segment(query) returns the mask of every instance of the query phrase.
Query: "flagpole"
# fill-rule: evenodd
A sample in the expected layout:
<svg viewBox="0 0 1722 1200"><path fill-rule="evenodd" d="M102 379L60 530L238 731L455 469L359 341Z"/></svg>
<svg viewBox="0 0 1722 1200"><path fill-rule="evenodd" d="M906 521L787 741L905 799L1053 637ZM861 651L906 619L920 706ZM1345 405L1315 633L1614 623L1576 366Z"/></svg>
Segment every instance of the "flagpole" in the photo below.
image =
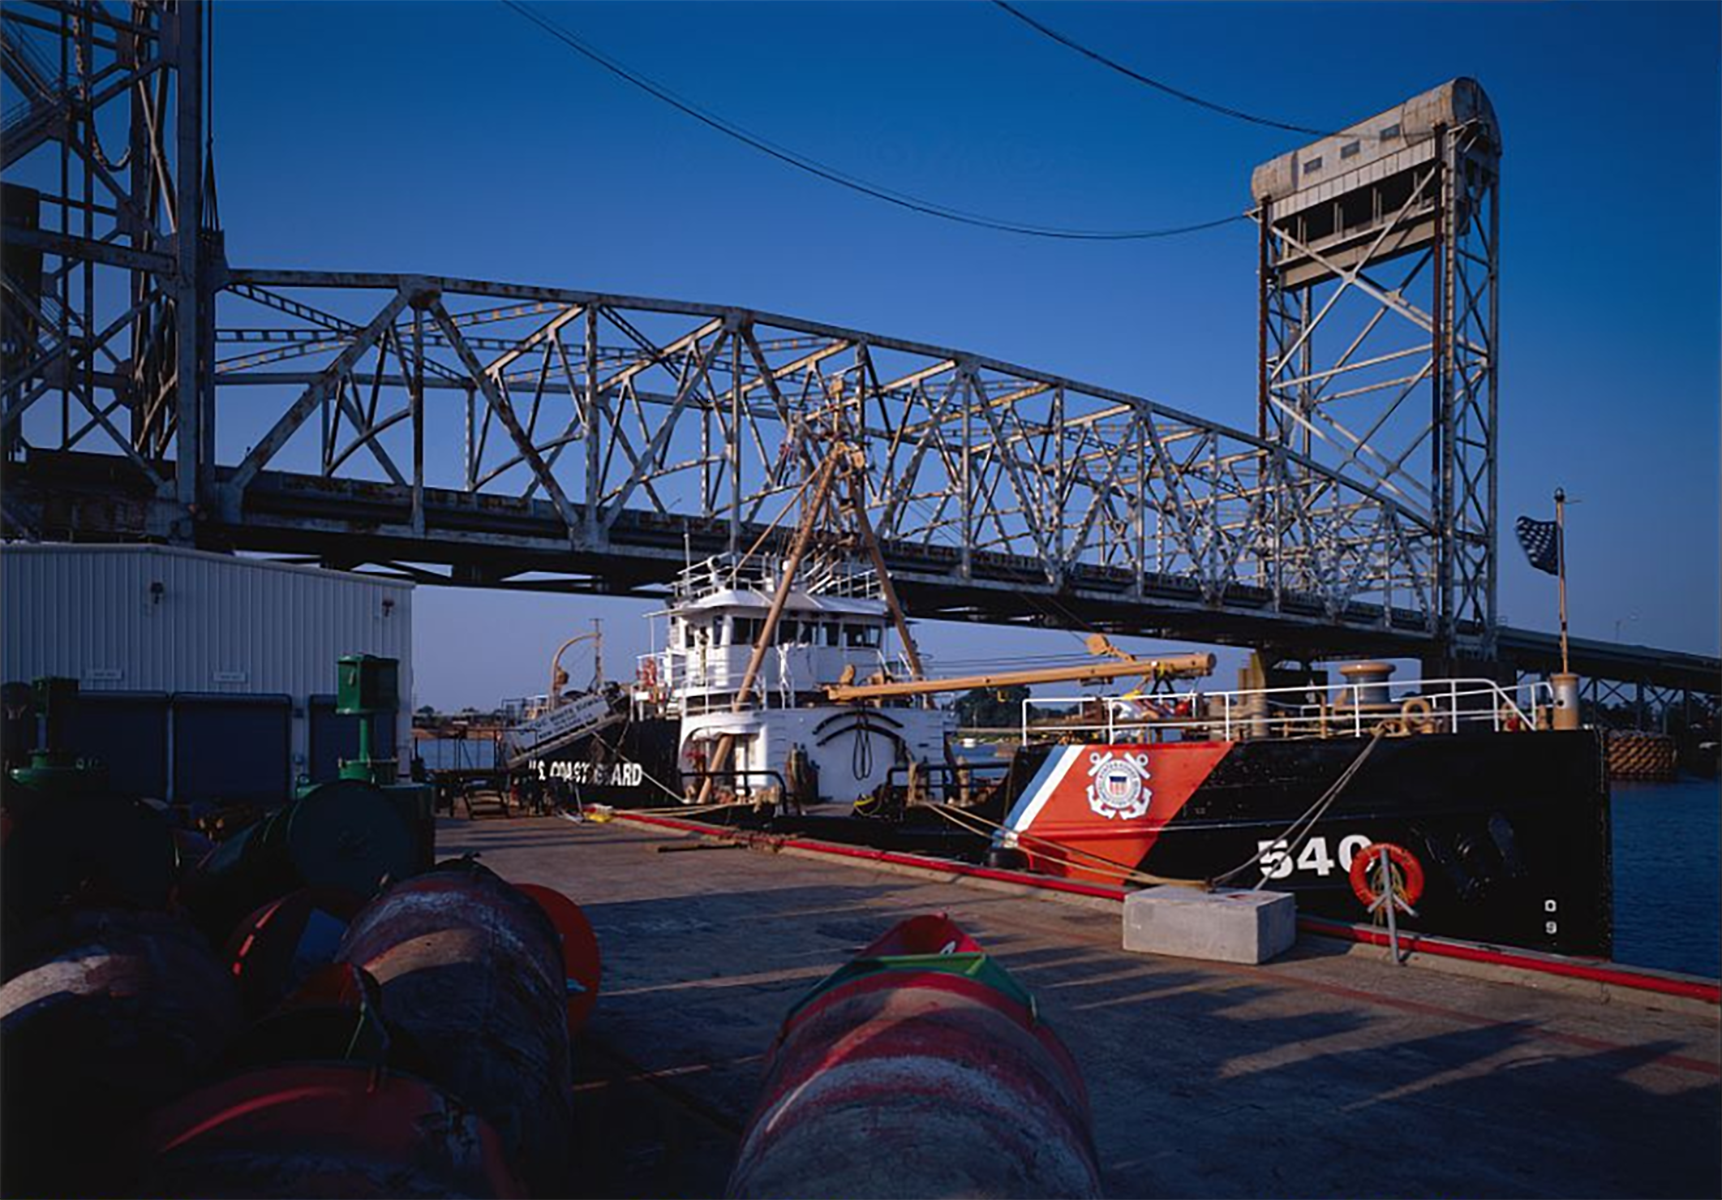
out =
<svg viewBox="0 0 1722 1200"><path fill-rule="evenodd" d="M1559 582L1559 608L1561 663L1562 675L1570 674L1568 646L1568 629L1564 543L1564 508L1565 498L1564 489L1557 488L1554 494L1556 506L1556 526L1557 571Z"/></svg>

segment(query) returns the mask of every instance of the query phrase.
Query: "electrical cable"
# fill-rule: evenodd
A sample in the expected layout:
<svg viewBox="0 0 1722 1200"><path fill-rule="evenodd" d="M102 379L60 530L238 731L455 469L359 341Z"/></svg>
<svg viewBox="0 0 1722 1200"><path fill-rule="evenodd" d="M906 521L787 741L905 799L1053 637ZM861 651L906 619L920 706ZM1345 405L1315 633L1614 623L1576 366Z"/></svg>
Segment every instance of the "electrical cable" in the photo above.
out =
<svg viewBox="0 0 1722 1200"><path fill-rule="evenodd" d="M1059 240L1108 242L1161 239L1209 230L1250 219L1244 212L1190 225L1142 230L1090 230L1025 224L956 209L850 175L793 150L781 147L681 98L581 40L563 26L543 16L519 0L499 0L504 5L603 69L708 127L781 162L826 181L904 209L958 223L1008 233Z"/></svg>
<svg viewBox="0 0 1722 1200"><path fill-rule="evenodd" d="M995 5L1047 38L1099 64L1142 84L1179 100L1237 120L1284 131L1321 137L1336 136L1336 132L1285 122L1251 113L1199 97L1141 73L1047 26L1005 0L991 0Z"/></svg>

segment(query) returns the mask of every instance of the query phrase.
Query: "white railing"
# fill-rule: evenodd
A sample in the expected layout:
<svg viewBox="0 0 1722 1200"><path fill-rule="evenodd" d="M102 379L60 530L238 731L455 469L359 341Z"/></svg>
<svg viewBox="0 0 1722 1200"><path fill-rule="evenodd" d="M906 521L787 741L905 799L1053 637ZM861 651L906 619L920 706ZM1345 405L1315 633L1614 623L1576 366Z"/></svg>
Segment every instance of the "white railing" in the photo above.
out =
<svg viewBox="0 0 1722 1200"><path fill-rule="evenodd" d="M1022 703L1022 742L1091 734L1093 741L1162 741L1168 732L1199 728L1226 741L1242 738L1320 738L1368 735L1383 721L1394 720L1421 731L1458 732L1462 727L1486 725L1496 733L1508 728L1532 729L1537 706L1553 703L1552 685L1542 681L1510 690L1488 679L1466 678L1361 684L1346 683L1221 691L1196 690L1129 697L1091 696L1029 698ZM1036 725L1030 718L1033 706L1076 704L1075 720Z"/></svg>
<svg viewBox="0 0 1722 1200"><path fill-rule="evenodd" d="M675 603L684 604L721 591L752 590L768 595L774 593L782 579L783 563L777 556L757 556L743 560L725 553L681 569L672 585L672 596ZM871 565L839 559L824 559L810 556L800 567L794 590L810 595L860 599L880 600L884 594L876 572Z"/></svg>
<svg viewBox="0 0 1722 1200"><path fill-rule="evenodd" d="M744 645L697 651L637 655L634 691L650 689L673 711L688 712L708 711L717 704L728 705L728 695L740 684L751 649ZM859 678L888 669L888 659L882 650L875 648L838 648L798 643L774 644L755 680L755 704L760 703L768 692L779 697L779 705L789 707L798 691L818 691L823 685L837 682L837 672L830 670L834 652L841 650L841 663L855 667ZM813 669L822 665L826 668L825 678L817 678ZM911 676L904 660L898 678Z"/></svg>

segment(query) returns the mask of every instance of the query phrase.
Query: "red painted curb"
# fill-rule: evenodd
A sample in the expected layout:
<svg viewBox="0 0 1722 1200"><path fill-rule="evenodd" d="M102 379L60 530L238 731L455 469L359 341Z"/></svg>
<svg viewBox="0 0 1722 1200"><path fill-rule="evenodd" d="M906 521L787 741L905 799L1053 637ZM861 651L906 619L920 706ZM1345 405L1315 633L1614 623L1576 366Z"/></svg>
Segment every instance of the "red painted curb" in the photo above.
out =
<svg viewBox="0 0 1722 1200"><path fill-rule="evenodd" d="M1722 982L1651 974L1615 964L1572 959L1406 932L1399 937L1405 951L1591 981L1636 990L1693 999L1722 1006ZM888 863L940 873L1006 882L1032 888L1123 901L1125 889L1078 883L1037 874L977 866L898 852L885 851L798 838L756 834L684 819L615 811L614 819L729 838L753 845L791 848L815 853ZM1298 917L1299 928L1313 934L1380 946L1388 945L1388 935L1377 927L1309 916Z"/></svg>
<svg viewBox="0 0 1722 1200"><path fill-rule="evenodd" d="M1586 961L1411 933L1401 933L1400 944L1406 951L1497 965L1699 1000L1713 1005L1722 1004L1722 984L1697 979L1664 977L1601 961ZM1298 917L1299 928L1315 934L1386 947L1389 943L1387 932L1373 926L1353 924L1311 916Z"/></svg>

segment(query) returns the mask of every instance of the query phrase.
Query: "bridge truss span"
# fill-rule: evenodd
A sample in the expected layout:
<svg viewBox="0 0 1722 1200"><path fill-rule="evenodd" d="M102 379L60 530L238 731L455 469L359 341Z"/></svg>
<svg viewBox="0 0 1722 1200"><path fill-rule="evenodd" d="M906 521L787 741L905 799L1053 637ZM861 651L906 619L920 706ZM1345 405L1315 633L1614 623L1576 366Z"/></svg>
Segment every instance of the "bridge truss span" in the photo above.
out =
<svg viewBox="0 0 1722 1200"><path fill-rule="evenodd" d="M537 538L578 552L626 555L648 529L693 522L703 538L742 549L796 497L833 429L866 453L870 519L893 551L966 582L981 579L1051 594L1088 580L1134 595L1163 591L1196 606L1430 631L1433 530L1398 500L1275 443L1146 399L963 352L750 310L526 286L423 277L234 269L216 298L213 436L226 455L206 501L228 528L266 522L283 474L346 486L366 499L365 525L402 543L459 540L462 503L524 505L555 519ZM518 566L543 576L541 555L522 555Z"/></svg>

